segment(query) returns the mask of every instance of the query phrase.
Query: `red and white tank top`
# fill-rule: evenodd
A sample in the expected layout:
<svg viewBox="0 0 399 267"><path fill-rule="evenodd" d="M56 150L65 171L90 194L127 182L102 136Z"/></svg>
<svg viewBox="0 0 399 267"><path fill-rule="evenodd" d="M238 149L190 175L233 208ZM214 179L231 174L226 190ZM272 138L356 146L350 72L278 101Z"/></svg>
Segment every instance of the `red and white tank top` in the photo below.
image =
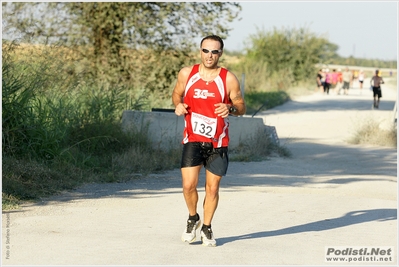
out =
<svg viewBox="0 0 399 267"><path fill-rule="evenodd" d="M199 72L199 64L195 64L188 78L184 93L183 102L188 105L187 112L185 115L185 126L183 134L183 144L190 142L212 142L215 148L224 147L228 146L229 140L228 130L229 122L228 118L221 118L215 114L215 104L222 103L231 104L230 100L228 97L226 87L226 81L227 69L221 68L219 75L211 82L208 83L201 79Z"/></svg>

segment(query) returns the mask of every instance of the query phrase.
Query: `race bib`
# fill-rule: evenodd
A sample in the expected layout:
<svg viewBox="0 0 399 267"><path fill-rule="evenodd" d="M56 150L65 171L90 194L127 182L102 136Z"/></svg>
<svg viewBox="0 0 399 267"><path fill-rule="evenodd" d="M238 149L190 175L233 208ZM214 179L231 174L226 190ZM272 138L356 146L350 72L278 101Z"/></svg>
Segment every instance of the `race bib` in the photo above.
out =
<svg viewBox="0 0 399 267"><path fill-rule="evenodd" d="M210 118L206 116L193 112L192 111L191 119L191 123L193 132L196 134L207 137L207 138L211 138L215 136L217 125L217 119L215 118Z"/></svg>

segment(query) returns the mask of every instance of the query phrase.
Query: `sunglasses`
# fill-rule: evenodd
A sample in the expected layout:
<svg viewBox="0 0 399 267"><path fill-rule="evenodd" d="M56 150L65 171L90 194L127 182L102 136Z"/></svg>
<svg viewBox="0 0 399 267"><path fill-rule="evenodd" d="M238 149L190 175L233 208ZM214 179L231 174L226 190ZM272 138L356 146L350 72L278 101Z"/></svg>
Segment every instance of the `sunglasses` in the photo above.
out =
<svg viewBox="0 0 399 267"><path fill-rule="evenodd" d="M204 52L206 54L210 52L213 54L217 54L223 51L221 50L210 50L202 48L202 52Z"/></svg>

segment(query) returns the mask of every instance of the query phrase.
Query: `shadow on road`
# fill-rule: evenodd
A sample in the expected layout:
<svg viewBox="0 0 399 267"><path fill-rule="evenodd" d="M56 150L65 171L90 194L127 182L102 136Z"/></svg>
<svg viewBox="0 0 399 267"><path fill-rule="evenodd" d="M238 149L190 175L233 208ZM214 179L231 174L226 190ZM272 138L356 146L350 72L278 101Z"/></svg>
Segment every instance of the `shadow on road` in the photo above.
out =
<svg viewBox="0 0 399 267"><path fill-rule="evenodd" d="M294 234L306 232L323 231L358 224L373 221L380 221L397 220L397 209L373 209L371 210L364 210L354 211L347 213L341 217L335 218L312 222L300 225L293 226L286 228L275 230L258 232L242 235L228 237L224 237L218 238L218 246L221 246L227 243L248 239L263 238L284 235Z"/></svg>
<svg viewBox="0 0 399 267"><path fill-rule="evenodd" d="M392 186L396 186L397 160L396 150L392 148L330 145L314 143L310 140L303 140L289 145L293 150L293 158L283 158L273 157L268 160L259 162L231 162L226 177L222 178L221 189L231 191L240 191L242 187L260 186L269 187L306 187L310 185L327 184L334 185L368 181L385 181L392 182ZM147 177L135 178L124 183L90 184L68 192L32 203L30 206L39 206L51 204L55 202L67 202L76 200L110 198L129 198L133 199L144 198L159 198L166 197L171 194L182 194L180 169L176 169L160 174L153 174ZM204 170L201 170L198 191L202 192L205 181ZM9 212L19 212L17 209Z"/></svg>
<svg viewBox="0 0 399 267"><path fill-rule="evenodd" d="M269 161L257 162L248 162L229 166L227 177L222 179L222 187L247 186L304 186L321 183L336 184L345 184L364 181L389 181L396 186L397 160L397 154L396 149L392 148L372 147L367 147L352 145L330 145L315 143L310 139L304 139L297 141L286 146L291 150L293 154L292 158L287 159L277 158Z"/></svg>

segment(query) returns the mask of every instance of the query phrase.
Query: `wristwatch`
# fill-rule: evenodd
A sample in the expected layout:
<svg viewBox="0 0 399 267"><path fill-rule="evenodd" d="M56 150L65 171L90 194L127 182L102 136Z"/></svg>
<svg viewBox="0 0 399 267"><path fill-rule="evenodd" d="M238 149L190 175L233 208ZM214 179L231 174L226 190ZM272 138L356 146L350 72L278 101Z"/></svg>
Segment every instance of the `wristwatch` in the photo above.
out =
<svg viewBox="0 0 399 267"><path fill-rule="evenodd" d="M229 109L229 113L235 113L237 110L237 108L232 105L231 105Z"/></svg>

